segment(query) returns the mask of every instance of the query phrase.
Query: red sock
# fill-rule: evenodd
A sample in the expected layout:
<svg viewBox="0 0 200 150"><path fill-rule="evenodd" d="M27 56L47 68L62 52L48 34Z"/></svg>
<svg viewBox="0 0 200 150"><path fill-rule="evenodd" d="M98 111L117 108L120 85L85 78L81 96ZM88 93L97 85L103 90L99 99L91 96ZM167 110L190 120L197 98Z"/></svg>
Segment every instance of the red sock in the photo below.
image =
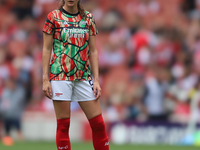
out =
<svg viewBox="0 0 200 150"><path fill-rule="evenodd" d="M108 138L105 127L105 124L103 120L102 115L100 115L98 116L93 118L89 120L90 125L92 129L92 131L93 145L95 150L109 150L109 143Z"/></svg>
<svg viewBox="0 0 200 150"><path fill-rule="evenodd" d="M70 122L70 118L66 118L68 119L57 119L57 130L56 139L57 149L60 150L71 150L71 148L69 136L69 130Z"/></svg>

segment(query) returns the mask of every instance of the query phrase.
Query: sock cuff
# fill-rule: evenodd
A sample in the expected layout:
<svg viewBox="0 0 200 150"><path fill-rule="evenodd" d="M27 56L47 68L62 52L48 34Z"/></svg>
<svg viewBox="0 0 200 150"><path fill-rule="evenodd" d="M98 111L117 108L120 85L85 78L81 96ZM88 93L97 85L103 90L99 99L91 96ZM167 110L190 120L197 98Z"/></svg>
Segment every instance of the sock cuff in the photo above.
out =
<svg viewBox="0 0 200 150"><path fill-rule="evenodd" d="M99 115L93 118L89 119L89 123L92 124L94 124L103 123L101 122L105 123L104 122L102 115L102 114Z"/></svg>
<svg viewBox="0 0 200 150"><path fill-rule="evenodd" d="M63 119L57 119L57 124L62 124L67 125L65 124L70 124L70 118L67 118Z"/></svg>

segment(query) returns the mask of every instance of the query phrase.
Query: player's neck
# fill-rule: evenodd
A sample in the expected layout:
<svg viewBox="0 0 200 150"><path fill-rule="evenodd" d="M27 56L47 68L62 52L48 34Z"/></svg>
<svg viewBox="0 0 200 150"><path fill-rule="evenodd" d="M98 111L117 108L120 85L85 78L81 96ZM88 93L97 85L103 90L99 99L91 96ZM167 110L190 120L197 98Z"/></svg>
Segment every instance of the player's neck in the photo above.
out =
<svg viewBox="0 0 200 150"><path fill-rule="evenodd" d="M65 10L69 13L74 14L78 13L78 9L77 6L70 7L65 5L63 7L64 11Z"/></svg>

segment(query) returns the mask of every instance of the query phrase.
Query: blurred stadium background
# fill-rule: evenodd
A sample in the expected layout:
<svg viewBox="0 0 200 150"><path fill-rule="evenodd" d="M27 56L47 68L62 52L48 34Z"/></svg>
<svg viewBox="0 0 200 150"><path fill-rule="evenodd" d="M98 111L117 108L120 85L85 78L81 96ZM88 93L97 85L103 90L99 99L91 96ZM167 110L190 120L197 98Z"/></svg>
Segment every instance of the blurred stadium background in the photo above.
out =
<svg viewBox="0 0 200 150"><path fill-rule="evenodd" d="M97 47L99 52L100 82L103 91L100 100L109 136L112 143L111 150L124 149L159 149L163 150L168 149L180 149L177 147L169 147L165 145L192 145L200 146L200 69L200 0L81 0L85 9L93 13L99 32L97 36ZM22 116L22 134L13 129L11 135L17 143L12 147L6 147L0 144L0 149L5 150L15 148L16 149L42 149L55 149L55 134L56 122L52 102L43 95L42 88L42 29L48 13L58 7L58 0L0 0L0 118L0 138L3 138L5 134L5 126L3 122L3 116L10 114L14 114L18 117ZM80 149L92 149L91 142L87 148L87 142L91 140L91 133L89 125L83 113L77 103L72 103L71 106L72 113L70 135L74 147L80 144ZM162 144L165 146L160 146L156 147L152 146L134 146L137 145L155 145ZM192 147L181 147L181 149L192 149Z"/></svg>

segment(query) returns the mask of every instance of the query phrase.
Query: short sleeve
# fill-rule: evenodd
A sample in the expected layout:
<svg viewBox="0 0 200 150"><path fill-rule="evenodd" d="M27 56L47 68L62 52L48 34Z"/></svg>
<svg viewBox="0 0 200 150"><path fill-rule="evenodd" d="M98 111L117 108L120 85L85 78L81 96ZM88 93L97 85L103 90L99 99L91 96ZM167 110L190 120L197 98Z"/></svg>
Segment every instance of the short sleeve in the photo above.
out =
<svg viewBox="0 0 200 150"><path fill-rule="evenodd" d="M95 22L93 15L91 17L91 23L89 33L90 36L94 36L94 35L98 34L98 32Z"/></svg>
<svg viewBox="0 0 200 150"><path fill-rule="evenodd" d="M52 12L50 12L47 16L47 18L44 25L43 29L43 33L44 32L48 34L53 34L54 33L55 25L55 20L54 16Z"/></svg>

